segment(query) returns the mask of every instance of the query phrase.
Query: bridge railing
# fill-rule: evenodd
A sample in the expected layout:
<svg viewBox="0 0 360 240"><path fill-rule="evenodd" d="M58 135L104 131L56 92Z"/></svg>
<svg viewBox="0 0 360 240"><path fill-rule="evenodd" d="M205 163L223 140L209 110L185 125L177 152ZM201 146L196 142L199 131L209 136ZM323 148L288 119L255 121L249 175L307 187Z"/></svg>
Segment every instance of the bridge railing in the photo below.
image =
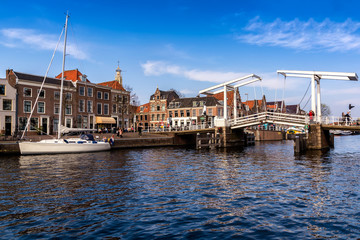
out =
<svg viewBox="0 0 360 240"><path fill-rule="evenodd" d="M200 124L184 126L171 126L167 127L163 126L159 127L151 127L144 129L144 132L171 132L188 131L205 129L214 128L214 123L208 124L203 123L205 124Z"/></svg>
<svg viewBox="0 0 360 240"><path fill-rule="evenodd" d="M360 123L359 119L354 118L350 117L329 116L328 116L322 116L321 118L321 122L322 124L331 125L351 126L355 125L359 125Z"/></svg>
<svg viewBox="0 0 360 240"><path fill-rule="evenodd" d="M262 112L260 113L254 114L241 117L234 119L228 121L231 127L232 126L248 126L257 124L262 123L270 123L272 122L277 123L290 124L305 125L309 123L309 117L305 115L288 114L284 113L270 112Z"/></svg>

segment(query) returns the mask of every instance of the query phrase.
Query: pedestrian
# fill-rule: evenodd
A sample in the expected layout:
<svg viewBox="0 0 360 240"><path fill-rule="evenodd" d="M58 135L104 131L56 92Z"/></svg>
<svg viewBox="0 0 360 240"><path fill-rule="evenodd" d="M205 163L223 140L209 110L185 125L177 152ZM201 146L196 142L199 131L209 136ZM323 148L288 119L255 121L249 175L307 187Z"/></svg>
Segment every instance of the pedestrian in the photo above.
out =
<svg viewBox="0 0 360 240"><path fill-rule="evenodd" d="M313 123L313 119L315 115L313 111L311 109L309 112L310 123Z"/></svg>
<svg viewBox="0 0 360 240"><path fill-rule="evenodd" d="M123 132L122 128L121 127L119 130L119 135L122 139L123 135L122 136Z"/></svg>
<svg viewBox="0 0 360 240"><path fill-rule="evenodd" d="M138 126L138 132L140 138L142 135L142 127L140 123Z"/></svg>

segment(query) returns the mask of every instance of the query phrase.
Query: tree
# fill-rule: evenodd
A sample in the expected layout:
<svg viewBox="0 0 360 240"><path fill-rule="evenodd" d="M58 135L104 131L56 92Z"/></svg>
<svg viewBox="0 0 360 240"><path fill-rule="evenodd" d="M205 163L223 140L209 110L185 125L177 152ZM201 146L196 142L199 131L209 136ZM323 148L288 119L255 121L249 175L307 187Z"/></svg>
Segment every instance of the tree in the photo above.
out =
<svg viewBox="0 0 360 240"><path fill-rule="evenodd" d="M179 91L173 88L171 88L170 91L174 91L179 97L179 98L183 98L186 96Z"/></svg>
<svg viewBox="0 0 360 240"><path fill-rule="evenodd" d="M138 106L140 105L140 103L138 99L138 96L136 94L133 90L133 88L127 85L124 85L124 87L126 90L126 91L130 92L130 100L129 100L131 105Z"/></svg>
<svg viewBox="0 0 360 240"><path fill-rule="evenodd" d="M321 115L323 116L327 116L331 115L331 111L329 106L325 104L321 104Z"/></svg>

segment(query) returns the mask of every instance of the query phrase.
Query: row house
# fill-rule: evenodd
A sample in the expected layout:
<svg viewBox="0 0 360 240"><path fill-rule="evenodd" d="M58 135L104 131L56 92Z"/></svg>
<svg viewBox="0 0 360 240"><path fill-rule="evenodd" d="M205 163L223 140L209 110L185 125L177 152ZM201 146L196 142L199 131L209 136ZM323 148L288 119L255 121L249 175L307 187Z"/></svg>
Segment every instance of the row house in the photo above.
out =
<svg viewBox="0 0 360 240"><path fill-rule="evenodd" d="M21 131L25 129L28 119L33 108L34 110L30 120L30 125L29 132L42 132L46 134L52 134L57 131L59 119L60 103L60 93L61 81L56 78L46 78L46 81L40 93L40 90L44 77L14 71L10 69L6 71L6 77L9 84L16 89L16 96L17 130ZM76 94L76 89L74 84L70 81L65 80L63 86L64 107L63 110L64 122L68 122L68 119L72 119L73 113L73 99ZM35 102L39 94L38 102L34 109Z"/></svg>
<svg viewBox="0 0 360 240"><path fill-rule="evenodd" d="M8 81L5 80L7 79L0 79L0 135L5 135L7 136L14 135L16 127L16 89L10 85Z"/></svg>
<svg viewBox="0 0 360 240"><path fill-rule="evenodd" d="M129 117L128 112L130 101L130 93L122 87L121 71L118 67L115 80L99 84L92 83L77 69L64 72L63 111L63 117L62 121L63 125L69 128L87 128L87 129L119 127L128 127L128 123ZM47 77L36 106L30 121L30 133L42 132L45 134L53 134L57 131L59 119L60 101L61 74L53 78ZM17 72L10 69L6 73L6 80L16 91L15 109L17 115L14 120L17 125L16 129L21 131L24 130L28 119L36 101L44 77Z"/></svg>
<svg viewBox="0 0 360 240"><path fill-rule="evenodd" d="M121 71L119 67L116 71L115 80L96 84L90 82L86 75L82 74L78 69L66 71L64 73L65 79L70 80L74 83L77 89L77 99L75 99L74 103L76 111L74 113L75 118L74 127L81 128L94 128L95 124L99 128L108 128L115 127L128 128L129 116L130 93L123 88L122 83ZM61 73L56 77L61 79Z"/></svg>
<svg viewBox="0 0 360 240"><path fill-rule="evenodd" d="M154 94L152 96L151 94L149 105L150 109L149 114L150 117L149 124L151 128L158 128L163 126L167 124L168 122L169 115L168 114L168 106L171 101L175 99L179 99L179 98L178 94L174 91L173 90L167 91L162 91L157 88Z"/></svg>
<svg viewBox="0 0 360 240"><path fill-rule="evenodd" d="M232 89L231 91L227 91L227 119L233 118L234 114L235 114L236 117L240 116L241 108L241 98L239 92L240 91L236 91L235 98L236 96L236 105L234 109L234 92ZM221 105L224 105L224 92L221 92L219 93L207 96L212 96L216 98L219 101ZM223 108L219 113L218 115L219 117L224 115L223 112Z"/></svg>
<svg viewBox="0 0 360 240"><path fill-rule="evenodd" d="M146 103L146 104L141 105L137 107L136 112L136 121L138 124L139 125L146 129L150 128L149 127L150 119L149 115L150 107L150 103Z"/></svg>
<svg viewBox="0 0 360 240"><path fill-rule="evenodd" d="M286 112L286 106L284 101L283 100L281 101L277 101L267 102L266 105L266 111L275 112L287 113Z"/></svg>
<svg viewBox="0 0 360 240"><path fill-rule="evenodd" d="M175 99L171 101L168 107L169 123L171 127L182 127L199 124L206 123L210 125L214 124L214 118L222 113L223 109L223 106L215 97L211 96L209 97L205 97L185 98Z"/></svg>

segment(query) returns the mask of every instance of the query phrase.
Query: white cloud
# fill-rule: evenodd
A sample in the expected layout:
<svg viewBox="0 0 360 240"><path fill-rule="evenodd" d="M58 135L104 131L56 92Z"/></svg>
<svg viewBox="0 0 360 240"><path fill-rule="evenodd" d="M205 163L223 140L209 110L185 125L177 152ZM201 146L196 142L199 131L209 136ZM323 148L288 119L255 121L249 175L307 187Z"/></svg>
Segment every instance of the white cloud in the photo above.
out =
<svg viewBox="0 0 360 240"><path fill-rule="evenodd" d="M289 48L305 50L316 49L324 49L330 51L337 51L360 50L360 35L357 33L360 28L360 22L356 22L349 19L343 22L334 22L328 19L321 22L317 22L312 19L305 21L301 21L297 19L288 22L277 19L273 22L267 23L262 22L258 16L248 23L244 30L250 33L238 35L236 39L255 45L262 45L277 46Z"/></svg>
<svg viewBox="0 0 360 240"><path fill-rule="evenodd" d="M165 62L161 61L148 61L141 65L143 69L146 76L158 76L166 74L170 74L184 77L192 80L199 81L204 81L216 83L219 83L227 81L246 75L245 73L235 72L226 72L206 71L195 69L188 70L188 69L175 65L169 64Z"/></svg>
<svg viewBox="0 0 360 240"><path fill-rule="evenodd" d="M34 30L30 29L9 28L7 29L1 29L0 32L3 38L0 44L6 47L15 48L22 48L27 47L36 49L47 50L54 50L56 46L58 40L56 36L48 34L42 34L38 33ZM79 59L88 59L86 53L80 50L71 44L67 44L67 53L73 57ZM57 51L62 51L61 43Z"/></svg>

